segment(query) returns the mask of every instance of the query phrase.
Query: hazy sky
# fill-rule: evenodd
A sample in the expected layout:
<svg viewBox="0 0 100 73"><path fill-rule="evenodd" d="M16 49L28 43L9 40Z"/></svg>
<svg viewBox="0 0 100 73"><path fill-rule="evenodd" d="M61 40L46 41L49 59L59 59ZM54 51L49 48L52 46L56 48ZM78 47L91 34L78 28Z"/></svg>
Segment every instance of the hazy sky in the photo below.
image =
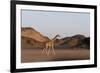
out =
<svg viewBox="0 0 100 73"><path fill-rule="evenodd" d="M62 37L61 38L69 36L72 36L76 34L81 34L87 36L91 35L90 34L90 14L88 13L84 13L80 12L82 13L76 12L78 13L74 12L61 12L45 11L40 11L26 10L22 10L22 27L32 27L36 30L40 32L44 35L50 37L48 38L52 38L57 34L58 34Z"/></svg>

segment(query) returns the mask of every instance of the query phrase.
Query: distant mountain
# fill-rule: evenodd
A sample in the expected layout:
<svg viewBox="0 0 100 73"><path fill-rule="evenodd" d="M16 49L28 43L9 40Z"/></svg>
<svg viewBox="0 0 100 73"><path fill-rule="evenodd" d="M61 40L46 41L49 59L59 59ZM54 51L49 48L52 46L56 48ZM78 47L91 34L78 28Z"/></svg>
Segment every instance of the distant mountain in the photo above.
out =
<svg viewBox="0 0 100 73"><path fill-rule="evenodd" d="M57 43L60 44L58 45L70 42L73 40L75 41L75 39L78 40L84 39L86 37L83 35L77 34L79 35L75 35L70 37L65 37L58 40L61 40Z"/></svg>
<svg viewBox="0 0 100 73"><path fill-rule="evenodd" d="M44 44L44 43L39 42L34 39L26 37L23 37L22 35L21 40L21 48L24 49L28 49L39 48L43 48Z"/></svg>
<svg viewBox="0 0 100 73"><path fill-rule="evenodd" d="M79 35L75 35L71 37L65 42L63 43L65 44L69 45L67 46L72 48L78 46L81 42L81 40L85 39L85 36L83 35L77 34Z"/></svg>
<svg viewBox="0 0 100 73"><path fill-rule="evenodd" d="M33 28L29 27L22 27L21 30L21 47L22 49L29 48L27 49L32 48L32 49L35 48L35 49L38 48L44 48L46 42L50 41L50 39L46 36L43 35L39 32ZM90 37L85 37L84 35L78 34L70 37L65 37L60 39L56 39L55 44L55 48L64 48L62 49L70 48L74 48L78 47L83 48L90 48Z"/></svg>
<svg viewBox="0 0 100 73"><path fill-rule="evenodd" d="M41 33L30 27L22 27L21 30L21 48L42 48L44 46L44 42L50 41L49 40L49 38L45 36L44 37Z"/></svg>
<svg viewBox="0 0 100 73"><path fill-rule="evenodd" d="M30 27L22 27L21 30L21 36L23 37L27 37L35 40L39 42L44 42L49 41L49 38L45 36L44 37L41 33Z"/></svg>
<svg viewBox="0 0 100 73"><path fill-rule="evenodd" d="M79 46L83 48L87 48L90 49L90 37L87 37L82 40L81 41L80 45Z"/></svg>
<svg viewBox="0 0 100 73"><path fill-rule="evenodd" d="M73 48L78 47L85 48L89 48L90 44L89 46L90 38L89 37L85 37L84 35L77 34L79 35L70 36L72 37L66 37L58 40L60 41L56 42L56 47L59 48Z"/></svg>

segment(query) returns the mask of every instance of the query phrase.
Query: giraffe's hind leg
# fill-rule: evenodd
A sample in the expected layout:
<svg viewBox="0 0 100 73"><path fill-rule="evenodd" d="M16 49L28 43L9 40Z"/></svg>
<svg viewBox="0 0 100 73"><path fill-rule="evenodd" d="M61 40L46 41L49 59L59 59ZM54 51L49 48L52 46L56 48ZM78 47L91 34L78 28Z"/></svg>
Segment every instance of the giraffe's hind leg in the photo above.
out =
<svg viewBox="0 0 100 73"><path fill-rule="evenodd" d="M42 51L42 54L45 52L46 48L45 47Z"/></svg>
<svg viewBox="0 0 100 73"><path fill-rule="evenodd" d="M47 56L48 53L47 48L44 48L42 51L42 55L44 52Z"/></svg>
<svg viewBox="0 0 100 73"><path fill-rule="evenodd" d="M46 55L48 55L48 48L45 49Z"/></svg>
<svg viewBox="0 0 100 73"><path fill-rule="evenodd" d="M56 55L54 48L52 48L54 56L55 55Z"/></svg>
<svg viewBox="0 0 100 73"><path fill-rule="evenodd" d="M50 50L51 48L49 46L47 53L48 56L50 54Z"/></svg>
<svg viewBox="0 0 100 73"><path fill-rule="evenodd" d="M48 44L46 44L44 49L42 51L42 55L44 52L47 56L48 54L48 48L49 48Z"/></svg>

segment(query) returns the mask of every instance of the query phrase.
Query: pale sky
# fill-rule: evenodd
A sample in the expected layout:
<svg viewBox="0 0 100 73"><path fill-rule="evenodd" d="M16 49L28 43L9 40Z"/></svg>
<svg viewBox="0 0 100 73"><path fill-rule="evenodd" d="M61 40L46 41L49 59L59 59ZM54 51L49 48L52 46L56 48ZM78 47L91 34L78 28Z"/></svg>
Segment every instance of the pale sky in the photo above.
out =
<svg viewBox="0 0 100 73"><path fill-rule="evenodd" d="M26 10L22 10L22 21L21 23L22 27L32 27L36 30L38 31L45 36L49 36L47 37L52 38L57 34L58 34L62 37L60 38L71 36L78 34L83 34L81 35L89 36L90 34L90 14L86 12L82 13L84 12L79 13L81 12L62 12L58 11L60 12L48 11L42 11Z"/></svg>

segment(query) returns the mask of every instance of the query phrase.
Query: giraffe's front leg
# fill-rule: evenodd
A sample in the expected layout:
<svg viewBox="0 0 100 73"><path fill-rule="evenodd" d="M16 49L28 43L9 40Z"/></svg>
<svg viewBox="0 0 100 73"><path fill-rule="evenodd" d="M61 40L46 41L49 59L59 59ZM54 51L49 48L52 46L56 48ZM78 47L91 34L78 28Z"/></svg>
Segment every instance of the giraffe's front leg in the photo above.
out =
<svg viewBox="0 0 100 73"><path fill-rule="evenodd" d="M47 56L48 54L48 45L45 50L46 54Z"/></svg>
<svg viewBox="0 0 100 73"><path fill-rule="evenodd" d="M53 43L52 45L52 50L54 55L56 55Z"/></svg>
<svg viewBox="0 0 100 73"><path fill-rule="evenodd" d="M48 50L47 56L48 54L49 56L50 52L51 47L49 45Z"/></svg>

